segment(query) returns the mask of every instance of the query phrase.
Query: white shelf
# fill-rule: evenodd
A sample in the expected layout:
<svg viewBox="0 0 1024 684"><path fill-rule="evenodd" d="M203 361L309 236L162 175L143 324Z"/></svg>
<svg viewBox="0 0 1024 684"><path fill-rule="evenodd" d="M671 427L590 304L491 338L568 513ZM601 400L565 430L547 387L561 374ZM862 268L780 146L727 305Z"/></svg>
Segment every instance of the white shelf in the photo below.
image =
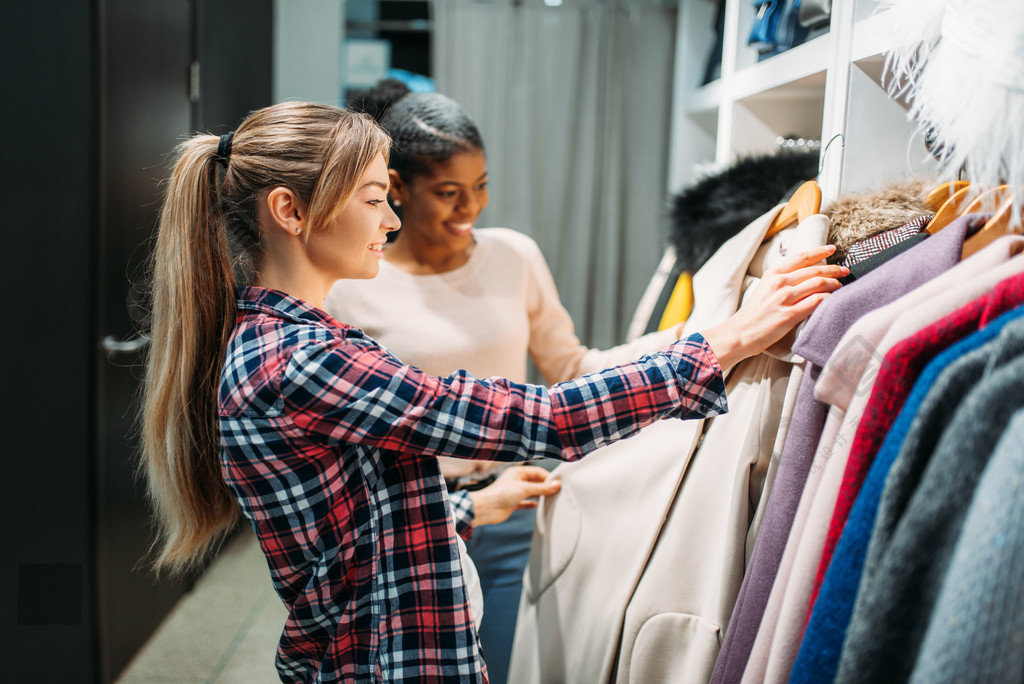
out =
<svg viewBox="0 0 1024 684"><path fill-rule="evenodd" d="M796 92L805 92L809 89L818 91L819 97L824 93L825 78L830 52L831 34L825 34L801 45L735 72L732 83L732 98L743 99L773 91L778 96L785 97L788 90L792 88Z"/></svg>
<svg viewBox="0 0 1024 684"><path fill-rule="evenodd" d="M777 137L789 135L823 140L843 139L829 148L818 179L826 196L833 198L841 192L883 183L896 174L928 170L920 161L920 144L913 139L913 128L905 120L905 105L890 98L884 90L885 52L896 34L888 24L887 12L878 13L878 0L832 0L832 22L828 32L792 49L759 62L745 42L754 15L750 0L726 0L723 57L720 79L710 84L694 88L696 62L702 63L711 47L706 27L714 7L705 0L680 0L675 104L670 179L677 185L691 177L694 166L711 161L724 165L744 153L771 151Z"/></svg>
<svg viewBox="0 0 1024 684"><path fill-rule="evenodd" d="M859 21L870 17L878 12L880 3L879 0L852 0L853 4L850 15L853 21Z"/></svg>
<svg viewBox="0 0 1024 684"><path fill-rule="evenodd" d="M851 61L861 61L867 59L873 59L884 60L884 54L891 46L887 42L887 12L882 12L857 21L853 28L853 36L851 50Z"/></svg>
<svg viewBox="0 0 1024 684"><path fill-rule="evenodd" d="M720 79L698 88L690 93L687 98L686 109L687 113L691 116L716 112L719 106L722 95L722 84Z"/></svg>

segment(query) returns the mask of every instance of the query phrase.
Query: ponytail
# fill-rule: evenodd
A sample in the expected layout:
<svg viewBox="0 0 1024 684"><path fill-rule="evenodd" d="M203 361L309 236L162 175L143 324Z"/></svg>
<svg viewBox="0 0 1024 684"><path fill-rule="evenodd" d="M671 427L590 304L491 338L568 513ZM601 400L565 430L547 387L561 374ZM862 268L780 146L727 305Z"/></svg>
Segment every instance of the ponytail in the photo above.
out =
<svg viewBox="0 0 1024 684"><path fill-rule="evenodd" d="M223 354L235 316L235 282L222 214L217 199L217 136L199 135L184 142L177 148L176 161L165 191L153 261L151 350L146 371L143 430L143 467L148 476L148 491L158 522L155 567L179 572L188 570L201 559L233 528L239 516L236 501L220 474L216 401Z"/></svg>

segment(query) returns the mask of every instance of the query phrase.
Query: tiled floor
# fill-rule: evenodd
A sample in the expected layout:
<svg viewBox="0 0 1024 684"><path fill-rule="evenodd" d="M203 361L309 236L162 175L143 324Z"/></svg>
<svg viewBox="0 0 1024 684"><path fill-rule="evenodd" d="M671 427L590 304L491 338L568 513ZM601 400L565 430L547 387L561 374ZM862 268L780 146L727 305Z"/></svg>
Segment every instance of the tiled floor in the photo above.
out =
<svg viewBox="0 0 1024 684"><path fill-rule="evenodd" d="M188 684L201 682L211 684L276 684L280 682L273 663L276 646L286 615L285 608L273 590L265 561L252 532L247 529L235 537L201 577L192 590L181 599L151 638L118 679L116 684Z"/></svg>

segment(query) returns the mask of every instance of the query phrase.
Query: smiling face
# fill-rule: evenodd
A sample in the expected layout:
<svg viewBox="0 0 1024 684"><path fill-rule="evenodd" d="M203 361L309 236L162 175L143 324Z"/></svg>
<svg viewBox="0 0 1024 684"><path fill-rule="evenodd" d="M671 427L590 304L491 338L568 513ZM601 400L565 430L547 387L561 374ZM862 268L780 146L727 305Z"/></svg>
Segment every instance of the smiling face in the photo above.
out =
<svg viewBox="0 0 1024 684"><path fill-rule="evenodd" d="M430 174L415 175L407 184L393 177L396 182L391 197L400 201L403 214L402 238L409 237L411 243L434 249L444 249L456 253L466 250L472 242L471 231L479 215L489 202L486 158L483 151L476 149L456 154L445 162L434 164Z"/></svg>
<svg viewBox="0 0 1024 684"><path fill-rule="evenodd" d="M373 278L378 274L387 233L399 228L400 221L386 200L389 184L388 169L383 156L378 155L371 163L361 177L352 196L342 209L336 213L325 228L311 233L306 247L311 261L332 281L343 278L358 279Z"/></svg>

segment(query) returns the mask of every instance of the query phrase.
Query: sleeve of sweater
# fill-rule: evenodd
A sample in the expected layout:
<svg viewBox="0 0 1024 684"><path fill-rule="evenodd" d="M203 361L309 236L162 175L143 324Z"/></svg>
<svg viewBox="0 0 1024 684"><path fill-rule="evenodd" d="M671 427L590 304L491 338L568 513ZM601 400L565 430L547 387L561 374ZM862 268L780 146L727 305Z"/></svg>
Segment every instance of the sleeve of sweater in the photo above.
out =
<svg viewBox="0 0 1024 684"><path fill-rule="evenodd" d="M533 240L527 238L522 241L520 249L530 271L529 315L530 333L529 352L535 364L547 383L554 384L635 360L646 354L663 349L679 338L682 331L682 324L637 338L629 342L604 350L590 348L582 344L576 334L571 316L561 303L553 277L540 249Z"/></svg>

